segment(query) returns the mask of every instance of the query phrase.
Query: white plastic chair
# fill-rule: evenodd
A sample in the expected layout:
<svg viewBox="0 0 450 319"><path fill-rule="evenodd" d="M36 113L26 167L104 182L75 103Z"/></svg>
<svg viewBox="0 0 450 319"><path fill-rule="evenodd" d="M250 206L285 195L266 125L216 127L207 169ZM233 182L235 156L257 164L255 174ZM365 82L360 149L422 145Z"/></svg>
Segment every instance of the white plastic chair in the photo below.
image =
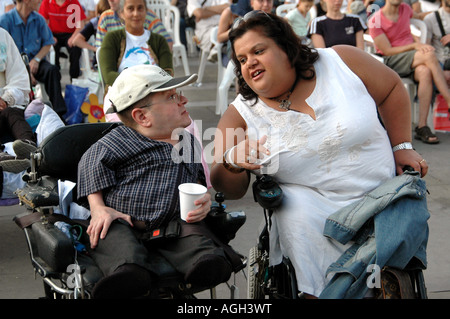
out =
<svg viewBox="0 0 450 319"><path fill-rule="evenodd" d="M222 115L228 107L228 92L230 88L232 83L236 77L234 71L235 65L231 59L228 63L227 67L224 72L220 84L217 89L216 108L216 115Z"/></svg>
<svg viewBox="0 0 450 319"><path fill-rule="evenodd" d="M199 87L202 85L202 81L206 64L208 55L209 55L209 51L207 51L201 50L201 54L199 67L198 72L198 78L195 84L195 86Z"/></svg>
<svg viewBox="0 0 450 319"><path fill-rule="evenodd" d="M215 46L218 52L217 60L218 70L218 74L217 83L220 83L225 67L223 67L222 54L221 54L223 43L218 42L217 36L218 32L218 26L216 26L212 28L210 35L210 39L211 43Z"/></svg>
<svg viewBox="0 0 450 319"><path fill-rule="evenodd" d="M98 72L94 71L91 66L91 55L90 51L86 48L83 48L82 51L80 67L82 74L80 78L97 80L98 78Z"/></svg>
<svg viewBox="0 0 450 319"><path fill-rule="evenodd" d="M96 58L97 62L98 76L99 77L102 88L102 91L104 94L105 90L105 85L104 80L101 73L100 60L100 47L98 47L96 51Z"/></svg>
<svg viewBox="0 0 450 319"><path fill-rule="evenodd" d="M297 6L297 4L295 3L288 3L290 4L285 4L279 5L276 9L276 15L282 17L286 16L286 15L289 11Z"/></svg>
<svg viewBox="0 0 450 319"><path fill-rule="evenodd" d="M211 43L215 46L218 52L218 58L217 62L218 68L217 84L216 105L216 115L220 114L220 106L222 102L221 102L219 94L219 84L221 84L224 72L225 72L225 68L223 66L222 55L221 51L224 44L225 43L222 43L218 42L217 38L218 30L218 26L212 28L210 36Z"/></svg>
<svg viewBox="0 0 450 319"><path fill-rule="evenodd" d="M189 75L190 73L188 60L187 55L187 51L185 47L181 42L179 33L180 31L180 13L178 8L169 4L167 4L167 0L147 0L149 1L153 1L154 3L149 4L149 8L154 11L161 20L164 25L166 29L172 37L173 41L173 56L175 60L180 56L183 66L185 75Z"/></svg>

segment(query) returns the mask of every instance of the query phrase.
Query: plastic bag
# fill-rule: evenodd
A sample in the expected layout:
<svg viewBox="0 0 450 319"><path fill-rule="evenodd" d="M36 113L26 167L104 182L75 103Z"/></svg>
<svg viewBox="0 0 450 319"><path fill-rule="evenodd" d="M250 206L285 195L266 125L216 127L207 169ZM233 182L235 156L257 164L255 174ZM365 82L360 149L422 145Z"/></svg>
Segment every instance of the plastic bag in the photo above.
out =
<svg viewBox="0 0 450 319"><path fill-rule="evenodd" d="M83 122L84 117L81 111L81 106L85 100L89 90L88 88L84 88L73 85L66 85L65 94L65 101L67 108L67 112L64 116L67 124L75 124Z"/></svg>
<svg viewBox="0 0 450 319"><path fill-rule="evenodd" d="M445 100L441 94L437 95L433 113L433 122L435 131L439 131L448 132L450 131L450 111L447 104Z"/></svg>

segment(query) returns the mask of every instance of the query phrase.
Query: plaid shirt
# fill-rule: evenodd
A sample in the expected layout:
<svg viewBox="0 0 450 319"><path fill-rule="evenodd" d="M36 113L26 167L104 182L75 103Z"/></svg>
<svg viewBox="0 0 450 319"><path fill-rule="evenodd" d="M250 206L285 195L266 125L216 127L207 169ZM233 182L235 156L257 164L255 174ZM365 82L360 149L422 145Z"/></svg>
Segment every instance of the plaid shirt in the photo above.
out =
<svg viewBox="0 0 450 319"><path fill-rule="evenodd" d="M201 149L199 144L192 135L185 130L181 130L179 143L174 147L169 143L148 139L127 126L120 126L109 133L89 148L80 161L78 167L78 197L80 201L84 201L88 195L103 190L103 197L106 205L115 209L120 212L131 215L133 219L146 221L150 228L158 227L179 215L179 200L177 178L180 169L181 171L181 183L192 182L206 184L201 159ZM170 212L171 204L175 201L174 211Z"/></svg>

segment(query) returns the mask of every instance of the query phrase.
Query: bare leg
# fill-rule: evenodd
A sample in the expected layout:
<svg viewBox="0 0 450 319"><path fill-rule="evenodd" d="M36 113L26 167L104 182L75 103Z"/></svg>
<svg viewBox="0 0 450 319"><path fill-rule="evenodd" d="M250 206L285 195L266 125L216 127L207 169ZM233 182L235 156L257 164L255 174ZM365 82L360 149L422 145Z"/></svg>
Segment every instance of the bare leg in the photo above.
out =
<svg viewBox="0 0 450 319"><path fill-rule="evenodd" d="M444 73L437 59L434 51L429 51L425 53L420 51L416 51L412 65L413 68L420 65L424 65L429 68L432 74L432 78L438 90L442 95L447 102L450 107L450 92L448 88L447 82L445 78Z"/></svg>
<svg viewBox="0 0 450 319"><path fill-rule="evenodd" d="M419 128L425 126L427 123L427 119L432 99L433 89L432 73L429 68L424 65L420 65L416 67L414 75L415 80L418 82L418 89L417 93L419 101L419 119L418 126Z"/></svg>
<svg viewBox="0 0 450 319"><path fill-rule="evenodd" d="M450 107L450 92L442 69L437 59L434 51L417 51L414 56L412 67L416 68L414 76L419 83L418 87L419 109L419 122L416 131L415 139L420 139L426 143L438 143L439 139L435 136L427 126L427 119L430 108L433 91L433 82Z"/></svg>

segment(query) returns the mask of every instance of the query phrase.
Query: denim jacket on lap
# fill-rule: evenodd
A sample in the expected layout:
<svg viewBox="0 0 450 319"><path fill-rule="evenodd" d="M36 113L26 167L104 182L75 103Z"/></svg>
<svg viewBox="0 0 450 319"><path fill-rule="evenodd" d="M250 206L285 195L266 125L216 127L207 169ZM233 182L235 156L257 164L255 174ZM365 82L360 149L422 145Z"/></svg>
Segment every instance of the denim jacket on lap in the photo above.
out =
<svg viewBox="0 0 450 319"><path fill-rule="evenodd" d="M425 180L421 179L418 172L407 172L393 178L367 194L360 200L339 210L327 219L324 229L324 235L334 239L343 244L354 241L353 245L334 263L328 268L327 275L334 272L334 276L322 292L319 298L363 298L369 288L366 282L374 265L378 265L381 270L385 265L401 269L416 268L426 269L426 247L428 239L428 226L427 221L430 215L427 208Z"/></svg>

